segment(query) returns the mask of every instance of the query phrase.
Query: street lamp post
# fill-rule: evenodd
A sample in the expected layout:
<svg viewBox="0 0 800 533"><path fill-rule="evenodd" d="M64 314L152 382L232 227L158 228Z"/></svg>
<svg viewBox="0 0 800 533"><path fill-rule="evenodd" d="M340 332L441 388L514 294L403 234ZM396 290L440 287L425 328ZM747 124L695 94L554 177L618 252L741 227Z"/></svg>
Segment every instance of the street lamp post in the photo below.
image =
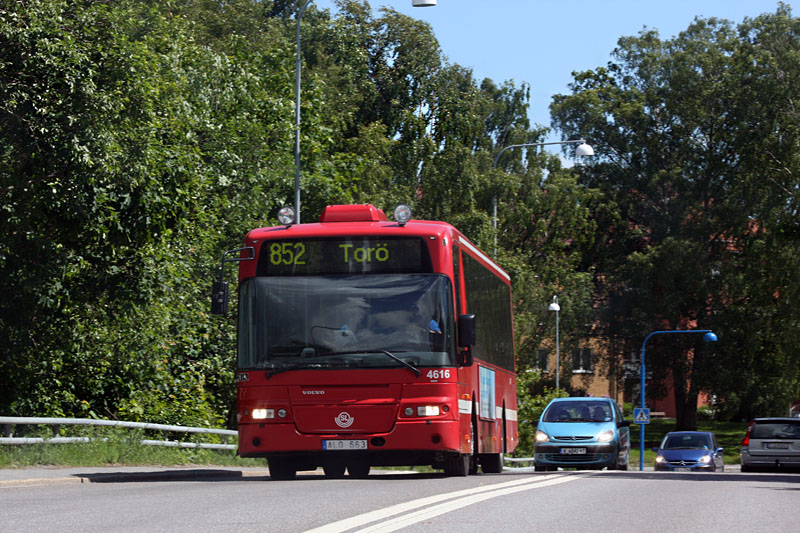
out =
<svg viewBox="0 0 800 533"><path fill-rule="evenodd" d="M301 222L300 207L300 138L301 130L300 123L301 119L300 115L301 79L301 19L305 10L313 0L297 0L296 7L296 65L295 88L295 146L294 151L295 167L294 190L295 201L294 202L296 219L295 217L295 223L299 224ZM436 6L438 0L412 0L412 7L431 7Z"/></svg>
<svg viewBox="0 0 800 533"><path fill-rule="evenodd" d="M709 342L717 342L717 335L711 330L666 330L664 331L656 331L652 332L646 336L642 344L641 350L640 385L640 406L643 411L645 408L645 356L646 344L651 337L658 334L696 333L704 333L704 341ZM644 453L645 423L640 424L640 471L644 470Z"/></svg>
<svg viewBox="0 0 800 533"><path fill-rule="evenodd" d="M294 150L295 168L294 188L295 198L295 209L296 223L300 224L300 138L301 130L300 126L301 70L301 19L306 7L314 0L306 0L302 1L298 0L296 8L296 65L295 88L295 146Z"/></svg>
<svg viewBox="0 0 800 533"><path fill-rule="evenodd" d="M496 155L493 162L493 170L496 170L500 156L506 151L513 148L528 147L535 147L551 145L580 144L576 149L576 155L581 156L590 156L594 155L594 151L592 147L586 143L585 139L575 139L577 140L558 141L554 142L528 143L509 145L501 149ZM496 257L497 249L497 195L493 195L493 219L494 241L494 254Z"/></svg>
<svg viewBox="0 0 800 533"><path fill-rule="evenodd" d="M559 318L560 306L558 303L558 296L554 294L552 303L549 305L548 310L550 311L554 311L556 315L556 334L555 338L556 348L556 390L559 390L560 363L559 340Z"/></svg>

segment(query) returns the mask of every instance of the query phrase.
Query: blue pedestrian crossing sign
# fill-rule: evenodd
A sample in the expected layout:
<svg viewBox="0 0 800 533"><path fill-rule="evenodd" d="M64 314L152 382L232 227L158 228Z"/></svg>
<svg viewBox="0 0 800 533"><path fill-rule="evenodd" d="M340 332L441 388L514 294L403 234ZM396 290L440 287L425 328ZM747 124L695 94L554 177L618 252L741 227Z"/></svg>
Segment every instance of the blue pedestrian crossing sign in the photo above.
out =
<svg viewBox="0 0 800 533"><path fill-rule="evenodd" d="M639 424L650 424L650 410L647 408L634 408L634 423Z"/></svg>

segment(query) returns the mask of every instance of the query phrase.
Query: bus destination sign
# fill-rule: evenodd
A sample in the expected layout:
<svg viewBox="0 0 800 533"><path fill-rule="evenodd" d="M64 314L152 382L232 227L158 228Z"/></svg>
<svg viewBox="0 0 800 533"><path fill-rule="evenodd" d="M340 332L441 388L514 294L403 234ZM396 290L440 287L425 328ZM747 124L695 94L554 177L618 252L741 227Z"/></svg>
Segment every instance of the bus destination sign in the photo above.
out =
<svg viewBox="0 0 800 533"><path fill-rule="evenodd" d="M432 273L432 266L428 250L422 238L402 238L363 236L333 238L273 240L262 242L257 275L262 276L380 273Z"/></svg>

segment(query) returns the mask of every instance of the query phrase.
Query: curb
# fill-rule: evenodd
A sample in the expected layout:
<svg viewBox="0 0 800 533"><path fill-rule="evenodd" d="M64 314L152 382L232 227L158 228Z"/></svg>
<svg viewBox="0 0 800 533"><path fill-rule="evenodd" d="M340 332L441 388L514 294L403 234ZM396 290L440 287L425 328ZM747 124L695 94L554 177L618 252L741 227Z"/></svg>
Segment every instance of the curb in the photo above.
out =
<svg viewBox="0 0 800 533"><path fill-rule="evenodd" d="M7 487L46 485L60 485L104 483L144 482L163 481L238 480L249 478L266 478L270 475L267 469L259 471L194 470L177 470L146 472L99 473L59 477L0 480L0 488Z"/></svg>

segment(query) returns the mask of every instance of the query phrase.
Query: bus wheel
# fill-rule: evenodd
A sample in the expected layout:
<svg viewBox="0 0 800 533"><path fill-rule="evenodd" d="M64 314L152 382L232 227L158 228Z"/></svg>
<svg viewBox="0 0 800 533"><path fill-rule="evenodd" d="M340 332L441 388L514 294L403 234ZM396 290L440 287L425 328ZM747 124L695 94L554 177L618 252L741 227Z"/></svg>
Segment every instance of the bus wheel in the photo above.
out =
<svg viewBox="0 0 800 533"><path fill-rule="evenodd" d="M451 476L466 477L469 473L471 464L472 456L471 454L455 454L455 455L447 458L445 462L445 474Z"/></svg>
<svg viewBox="0 0 800 533"><path fill-rule="evenodd" d="M296 478L296 469L293 463L285 460L275 459L268 459L268 467L271 479L276 480L291 480Z"/></svg>
<svg viewBox="0 0 800 533"><path fill-rule="evenodd" d="M332 462L323 465L323 470L326 478L330 478L339 479L344 477L346 466L346 464L342 462Z"/></svg>
<svg viewBox="0 0 800 533"><path fill-rule="evenodd" d="M470 424L470 433L472 437L471 442L471 456L468 474L473 475L478 474L479 462L480 455L477 453L479 448L477 426L477 421L474 414ZM477 412L473 402L473 413Z"/></svg>
<svg viewBox="0 0 800 533"><path fill-rule="evenodd" d="M481 470L485 473L502 473L504 462L502 452L497 454L481 454L480 457Z"/></svg>
<svg viewBox="0 0 800 533"><path fill-rule="evenodd" d="M357 463L352 463L347 466L347 469L350 477L362 479L368 477L370 470L370 464L365 462L355 462Z"/></svg>

